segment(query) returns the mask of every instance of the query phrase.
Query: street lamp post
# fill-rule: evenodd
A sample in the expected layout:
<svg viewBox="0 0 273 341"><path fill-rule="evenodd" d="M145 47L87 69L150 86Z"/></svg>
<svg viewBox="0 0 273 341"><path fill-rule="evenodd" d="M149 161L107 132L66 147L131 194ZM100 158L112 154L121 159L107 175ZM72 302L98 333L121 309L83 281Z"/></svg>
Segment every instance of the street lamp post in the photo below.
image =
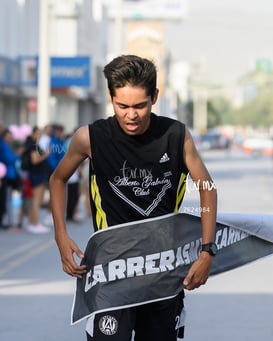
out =
<svg viewBox="0 0 273 341"><path fill-rule="evenodd" d="M193 90L193 129L199 133L205 133L207 129L207 92L205 88L201 89L197 88Z"/></svg>

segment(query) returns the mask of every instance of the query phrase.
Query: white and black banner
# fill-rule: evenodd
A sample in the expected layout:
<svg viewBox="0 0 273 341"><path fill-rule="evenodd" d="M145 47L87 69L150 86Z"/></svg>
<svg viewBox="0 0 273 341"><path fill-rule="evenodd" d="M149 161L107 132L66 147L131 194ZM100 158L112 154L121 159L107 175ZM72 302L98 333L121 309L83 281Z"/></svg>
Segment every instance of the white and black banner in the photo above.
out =
<svg viewBox="0 0 273 341"><path fill-rule="evenodd" d="M85 252L85 256L81 263L87 265L87 274L81 279L77 279L77 285L72 310L71 323L73 324L95 313L134 306L173 297L183 289L183 279L186 275L191 265L199 256L201 244L201 224L200 217L178 213L127 224L119 225L94 233L89 240ZM213 262L211 275L222 273L273 253L273 215L235 214L218 214L216 232L216 241L219 251Z"/></svg>

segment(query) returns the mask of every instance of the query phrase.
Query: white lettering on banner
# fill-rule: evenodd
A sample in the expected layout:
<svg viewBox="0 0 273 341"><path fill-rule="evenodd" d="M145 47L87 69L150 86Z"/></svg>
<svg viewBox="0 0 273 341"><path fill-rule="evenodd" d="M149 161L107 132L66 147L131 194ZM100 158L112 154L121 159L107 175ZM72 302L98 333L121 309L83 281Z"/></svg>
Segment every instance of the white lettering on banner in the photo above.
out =
<svg viewBox="0 0 273 341"><path fill-rule="evenodd" d="M102 282L112 281L141 276L164 272L173 270L178 267L189 264L194 260L198 258L201 242L200 238L194 242L186 244L182 247L180 247L176 250L167 250L162 252L146 255L147 256L130 257L125 260L121 259L110 261L104 271L102 264L93 266L93 269L89 270L86 275L85 292L89 291L94 286L99 282L104 283Z"/></svg>
<svg viewBox="0 0 273 341"><path fill-rule="evenodd" d="M174 250L169 250L161 253L160 262L160 270L161 272L174 270L174 266L173 264L175 261L175 257Z"/></svg>
<svg viewBox="0 0 273 341"><path fill-rule="evenodd" d="M131 277L140 276L144 275L143 271L144 265L144 258L139 256L140 257L136 257L128 258L127 261L127 277Z"/></svg>
<svg viewBox="0 0 273 341"><path fill-rule="evenodd" d="M85 292L86 292L92 288L92 287L98 283L107 282L107 280L103 270L102 264L98 265L95 265L93 269L93 272L88 271L86 278L85 288ZM91 275L93 280L94 281L89 281L91 280Z"/></svg>
<svg viewBox="0 0 273 341"><path fill-rule="evenodd" d="M122 279L126 278L125 274L126 270L126 264L125 260L121 259L117 259L119 260L116 260L109 262L108 269L110 270L108 271L109 277L108 275L109 281L113 281L117 279Z"/></svg>
<svg viewBox="0 0 273 341"><path fill-rule="evenodd" d="M146 275L155 273L159 273L160 272L160 268L156 266L156 261L160 259L160 253L154 253L156 254L147 255L146 258L145 267L146 271Z"/></svg>
<svg viewBox="0 0 273 341"><path fill-rule="evenodd" d="M216 236L215 241L218 247L218 249L223 249L221 248L226 247L242 240L248 237L250 235L245 232L237 229L225 227L226 228L221 229L216 232Z"/></svg>
<svg viewBox="0 0 273 341"><path fill-rule="evenodd" d="M143 276L171 271L179 267L193 263L199 256L201 244L201 238L174 249L166 250L161 252L150 254L143 256L129 257L126 259L118 259L111 261L103 268L102 264L94 265L87 273L85 287L85 292L89 291L94 286L98 283L108 282L128 278ZM216 231L216 243L218 247L218 250L231 245L249 237L249 234L233 228L225 227Z"/></svg>

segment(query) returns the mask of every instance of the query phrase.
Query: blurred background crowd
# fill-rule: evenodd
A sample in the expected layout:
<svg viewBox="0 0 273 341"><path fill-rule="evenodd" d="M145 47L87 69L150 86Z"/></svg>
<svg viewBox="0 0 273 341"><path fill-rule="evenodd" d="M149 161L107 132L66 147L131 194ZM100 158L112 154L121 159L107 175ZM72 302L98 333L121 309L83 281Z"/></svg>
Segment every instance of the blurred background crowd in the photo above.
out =
<svg viewBox="0 0 273 341"><path fill-rule="evenodd" d="M20 127L13 126L5 127L0 121L0 229L8 229L14 232L20 232L23 228L29 232L34 233L45 233L50 232L53 223L50 212L50 208L48 188L49 177L62 158L69 145L71 134L66 134L63 124L47 124L42 130L36 126L32 127L26 124ZM75 172L68 181L67 200L67 210L66 217L67 221L79 222L86 217L79 213L79 208L81 196L85 203L85 215L90 217L91 213L87 195L88 191L88 164L84 163ZM41 208L48 212L41 217Z"/></svg>

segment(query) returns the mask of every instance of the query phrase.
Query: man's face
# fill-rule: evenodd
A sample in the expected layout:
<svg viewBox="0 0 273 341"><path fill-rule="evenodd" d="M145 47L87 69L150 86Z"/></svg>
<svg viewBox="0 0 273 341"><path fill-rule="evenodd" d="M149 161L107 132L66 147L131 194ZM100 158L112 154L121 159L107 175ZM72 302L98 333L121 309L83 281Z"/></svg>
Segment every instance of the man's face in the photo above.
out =
<svg viewBox="0 0 273 341"><path fill-rule="evenodd" d="M6 143L10 144L11 145L12 144L14 139L13 140L13 136L11 132L7 132L5 135L4 139Z"/></svg>
<svg viewBox="0 0 273 341"><path fill-rule="evenodd" d="M147 96L145 88L130 86L129 85L124 87L115 89L115 96L113 96L112 101L113 106L116 117L120 126L125 133L129 135L139 135L144 133L148 129L150 122L150 117L152 105L155 104L158 96L158 89L152 99L151 96Z"/></svg>

